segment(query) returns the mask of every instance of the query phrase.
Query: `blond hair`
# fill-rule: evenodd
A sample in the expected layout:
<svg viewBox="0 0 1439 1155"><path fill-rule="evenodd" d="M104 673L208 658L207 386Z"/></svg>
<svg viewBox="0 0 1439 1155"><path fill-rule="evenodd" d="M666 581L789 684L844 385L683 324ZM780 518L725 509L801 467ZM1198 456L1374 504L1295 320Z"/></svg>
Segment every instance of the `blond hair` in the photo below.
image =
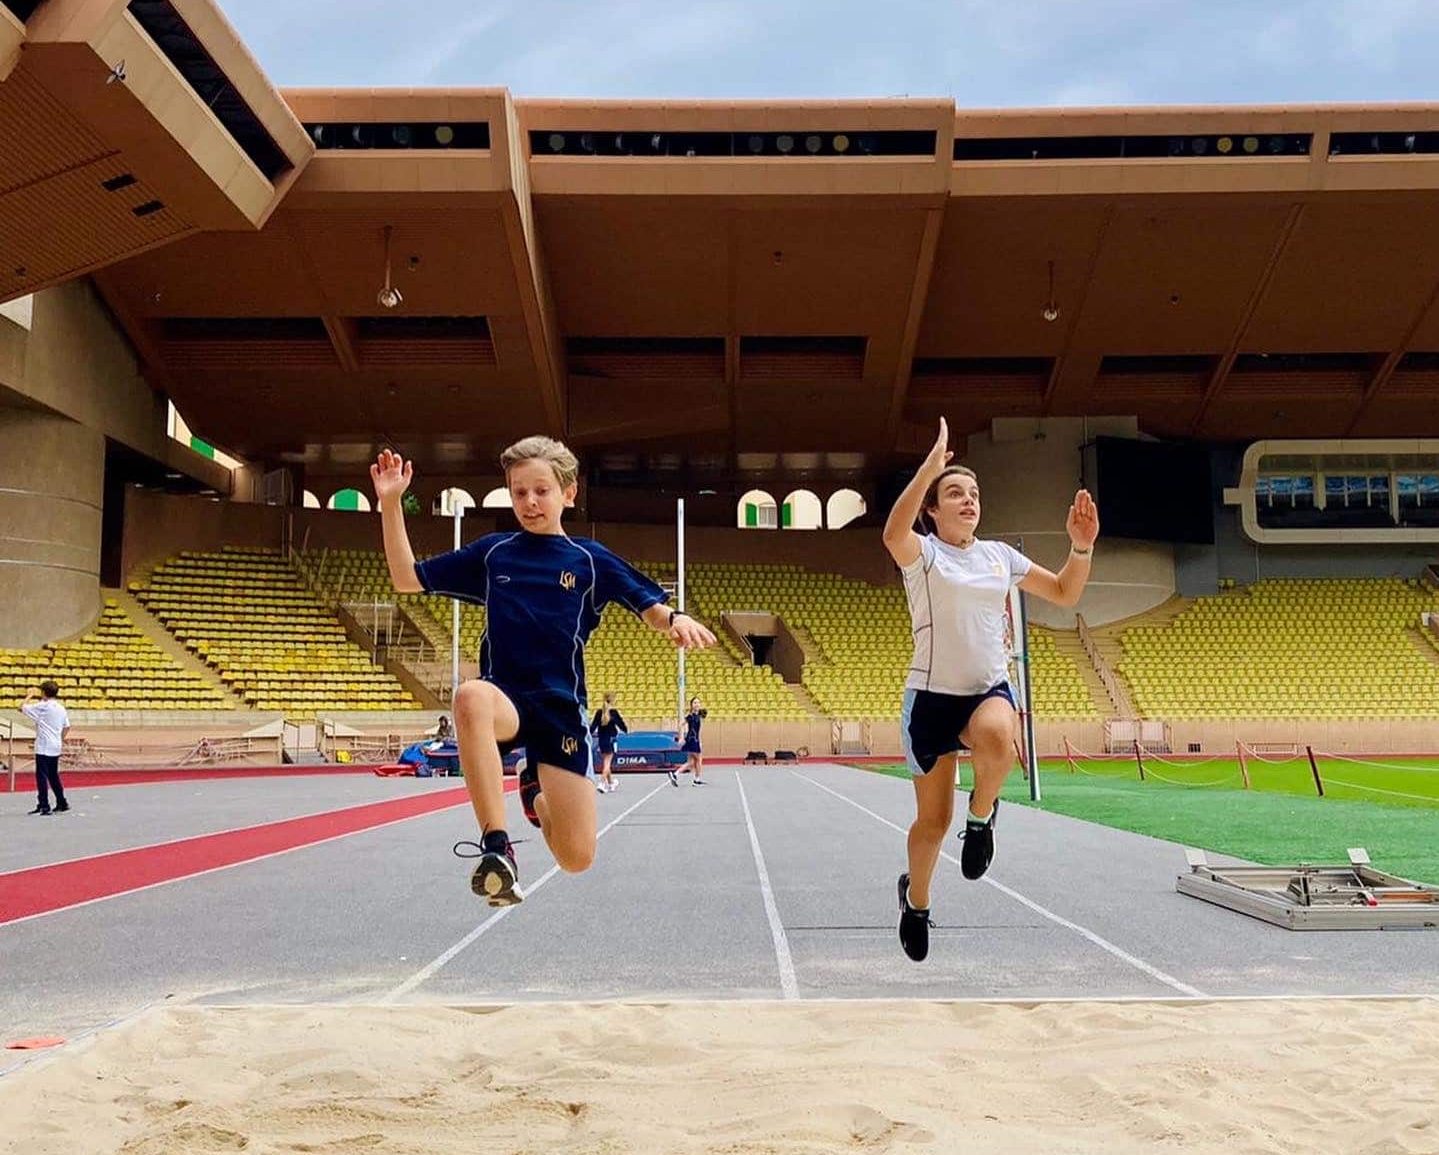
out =
<svg viewBox="0 0 1439 1155"><path fill-rule="evenodd" d="M524 438L505 449L500 458L500 464L507 481L511 469L523 462L537 460L549 463L561 487L566 488L578 481L579 463L574 453L561 442L543 435L535 435Z"/></svg>
<svg viewBox="0 0 1439 1155"><path fill-rule="evenodd" d="M978 481L977 475L971 468L961 465L952 465L945 468L927 489L922 503L919 521L928 532L935 532L936 524L930 511L937 508L940 489L945 479L952 476L966 476Z"/></svg>

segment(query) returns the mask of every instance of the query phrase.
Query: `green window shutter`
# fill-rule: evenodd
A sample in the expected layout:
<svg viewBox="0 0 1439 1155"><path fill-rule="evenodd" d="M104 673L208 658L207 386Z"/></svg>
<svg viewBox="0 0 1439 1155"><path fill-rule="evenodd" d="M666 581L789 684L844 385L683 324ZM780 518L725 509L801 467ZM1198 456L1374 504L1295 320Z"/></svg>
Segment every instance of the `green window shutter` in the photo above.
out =
<svg viewBox="0 0 1439 1155"><path fill-rule="evenodd" d="M196 452L210 459L214 459L215 455L215 449L210 445L199 438L192 435L190 443L190 447Z"/></svg>
<svg viewBox="0 0 1439 1155"><path fill-rule="evenodd" d="M745 526L749 528L757 527L758 523L758 507L752 503L745 503Z"/></svg>
<svg viewBox="0 0 1439 1155"><path fill-rule="evenodd" d="M786 501L781 508L781 515L780 524L781 528L789 528L792 523L792 504Z"/></svg>

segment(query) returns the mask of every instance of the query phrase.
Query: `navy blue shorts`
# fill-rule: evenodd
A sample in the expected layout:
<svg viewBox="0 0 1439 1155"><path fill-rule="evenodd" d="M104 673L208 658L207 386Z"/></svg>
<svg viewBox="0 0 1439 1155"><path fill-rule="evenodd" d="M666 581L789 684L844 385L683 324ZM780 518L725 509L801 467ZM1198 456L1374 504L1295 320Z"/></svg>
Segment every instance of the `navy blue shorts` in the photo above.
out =
<svg viewBox="0 0 1439 1155"><path fill-rule="evenodd" d="M1001 697L1014 706L1013 695L1007 682L1001 682L982 694L962 696L923 690L907 689L904 694L901 719L901 735L906 761L913 776L922 776L931 770L939 758L965 748L960 737L979 705L991 697Z"/></svg>
<svg viewBox="0 0 1439 1155"><path fill-rule="evenodd" d="M572 697L550 693L516 691L494 682L515 706L519 719L519 728L515 737L498 745L503 756L518 747L524 747L527 764L536 767L541 764L556 766L587 777L593 775L590 738L584 708Z"/></svg>
<svg viewBox="0 0 1439 1155"><path fill-rule="evenodd" d="M681 747L681 752L688 754L701 754L702 750L698 741L685 741Z"/></svg>
<svg viewBox="0 0 1439 1155"><path fill-rule="evenodd" d="M596 736L596 752L601 755L613 755L616 750L616 743L614 739L607 739L602 736Z"/></svg>

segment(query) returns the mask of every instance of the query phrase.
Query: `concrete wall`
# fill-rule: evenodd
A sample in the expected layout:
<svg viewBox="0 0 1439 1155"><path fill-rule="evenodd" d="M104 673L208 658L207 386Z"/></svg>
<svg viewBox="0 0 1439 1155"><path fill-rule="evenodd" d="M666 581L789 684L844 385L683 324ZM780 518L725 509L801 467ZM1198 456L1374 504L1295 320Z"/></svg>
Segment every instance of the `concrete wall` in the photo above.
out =
<svg viewBox="0 0 1439 1155"><path fill-rule="evenodd" d="M1025 554L1055 571L1064 564L1070 544L1064 527L1069 506L1081 482L1080 446L1097 435L1135 436L1138 428L1133 418L1063 419L1040 420L997 420L989 432L970 437L964 454L956 459L976 471L980 483L982 507L981 536L995 538L1022 538ZM1092 626L1135 615L1167 600L1175 591L1174 549L1168 544L1106 539L1102 528L1089 583L1077 609L1055 607L1034 597L1028 600L1031 620L1041 625L1073 629L1075 612L1082 613Z"/></svg>
<svg viewBox="0 0 1439 1155"><path fill-rule="evenodd" d="M29 649L82 632L95 621L100 609L100 564L105 441L99 433L75 422L42 412L0 408L0 580L5 594L0 599L0 647Z"/></svg>

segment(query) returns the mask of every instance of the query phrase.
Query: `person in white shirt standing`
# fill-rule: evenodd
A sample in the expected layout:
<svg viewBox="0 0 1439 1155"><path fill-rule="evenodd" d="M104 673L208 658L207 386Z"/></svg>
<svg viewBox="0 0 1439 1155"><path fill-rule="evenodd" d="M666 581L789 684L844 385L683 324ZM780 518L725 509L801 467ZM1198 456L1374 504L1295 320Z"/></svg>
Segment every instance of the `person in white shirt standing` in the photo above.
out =
<svg viewBox="0 0 1439 1155"><path fill-rule="evenodd" d="M21 712L33 722L36 732L35 743L36 781L38 800L37 807L29 814L45 816L52 814L49 793L52 789L56 798L53 812L60 813L69 810L59 772L59 762L64 740L70 729L68 713L58 697L59 687L53 680L46 680L38 690L31 689L20 707Z"/></svg>
<svg viewBox="0 0 1439 1155"><path fill-rule="evenodd" d="M1058 574L1034 563L1004 542L978 540L976 533L981 511L978 478L969 468L950 464L947 423L941 418L938 439L889 514L883 533L884 545L903 572L915 645L903 699L900 735L916 791L917 817L908 834L908 870L899 876L899 938L908 957L917 962L927 957L930 922L930 884L944 838L952 823L959 749L971 750L975 783L969 797L961 856L961 872L972 881L983 876L993 859L995 814L1002 784L1013 764L1017 712L1007 677L1005 604L1012 585L1062 606L1075 606L1088 579L1093 546L1099 531L1097 511L1088 491L1078 490L1066 520L1071 552ZM918 521L926 530L923 536L913 528Z"/></svg>

